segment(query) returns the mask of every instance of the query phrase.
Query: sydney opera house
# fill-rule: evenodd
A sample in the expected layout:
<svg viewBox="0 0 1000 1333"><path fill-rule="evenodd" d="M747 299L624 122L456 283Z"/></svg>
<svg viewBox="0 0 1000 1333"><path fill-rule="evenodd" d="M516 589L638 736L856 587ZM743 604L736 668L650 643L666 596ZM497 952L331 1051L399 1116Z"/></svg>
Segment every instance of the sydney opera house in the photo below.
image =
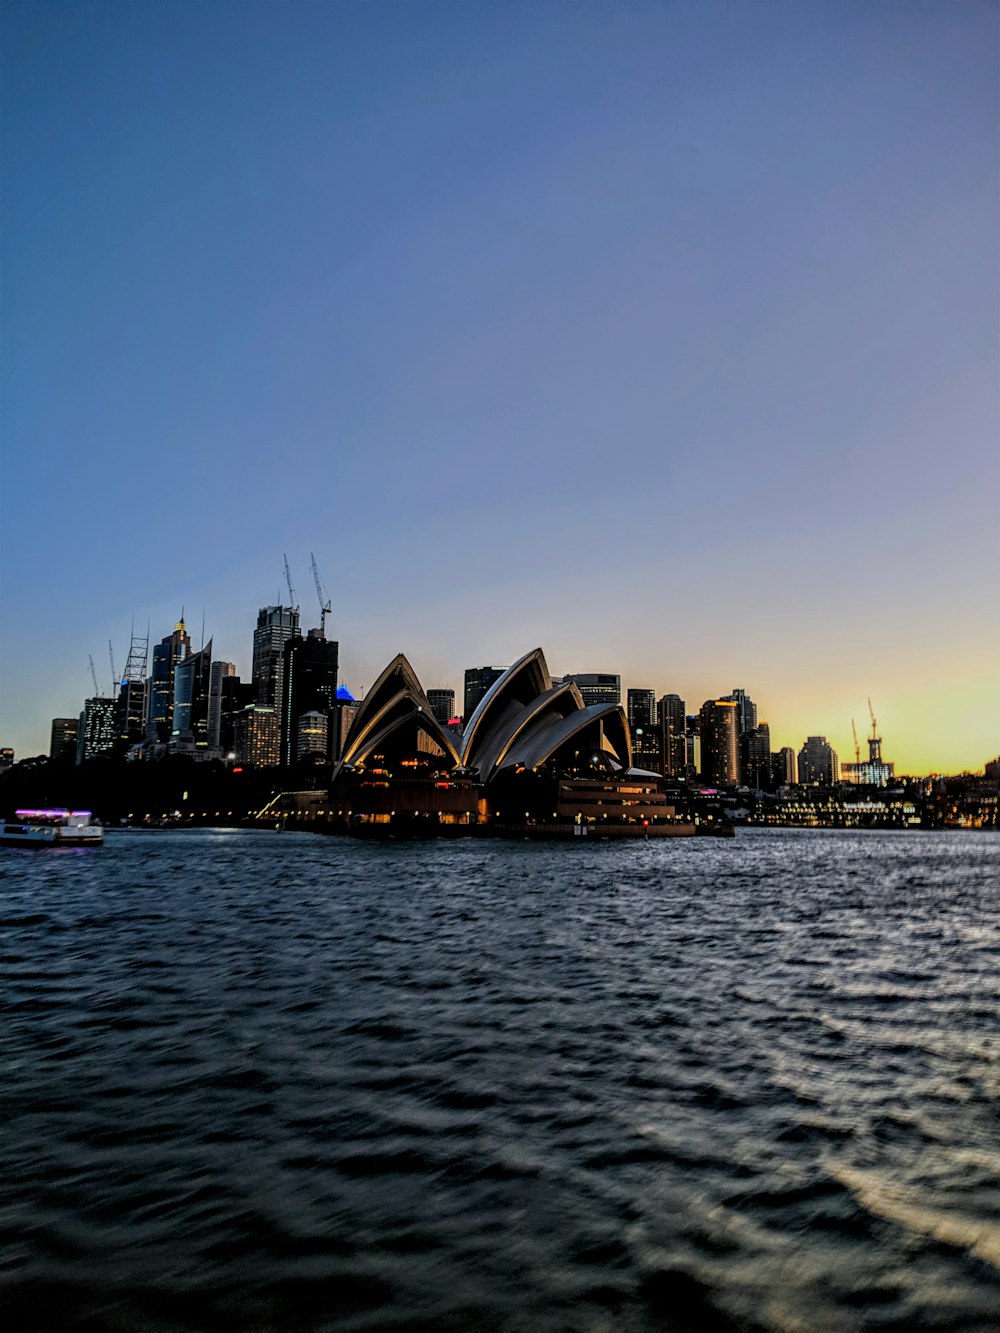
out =
<svg viewBox="0 0 1000 1333"><path fill-rule="evenodd" d="M660 775L633 767L631 738L626 713L620 704L586 704L575 682L553 683L540 647L519 658L488 690L460 733L437 720L419 681L403 654L390 662L357 707L330 790L331 813L352 831L409 833L480 832L594 836L661 836L693 831L666 802Z"/></svg>

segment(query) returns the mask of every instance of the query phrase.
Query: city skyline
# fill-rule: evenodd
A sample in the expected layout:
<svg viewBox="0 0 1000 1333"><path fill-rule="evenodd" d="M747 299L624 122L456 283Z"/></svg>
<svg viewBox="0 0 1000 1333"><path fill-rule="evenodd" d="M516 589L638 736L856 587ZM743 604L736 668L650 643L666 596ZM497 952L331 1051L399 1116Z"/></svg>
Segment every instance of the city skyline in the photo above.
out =
<svg viewBox="0 0 1000 1333"><path fill-rule="evenodd" d="M287 6L15 4L5 6L4 84L3 645L0 741L23 756L47 751L51 718L76 712L111 637L122 660L131 618L159 640L180 611L248 675L253 614L284 599L281 554L288 552L304 624L316 623L307 556L313 549L334 605L326 631L341 644L340 676L358 693L402 649L427 685L462 690L465 667L510 662L539 643L557 672L615 671L626 687L680 694L690 712L737 684L751 693L778 749L822 733L845 761L872 699L896 773L977 770L1000 749L1000 630L989 570L997 568L997 8L991 4L612 7L394 5Z"/></svg>
<svg viewBox="0 0 1000 1333"><path fill-rule="evenodd" d="M631 713L634 695L651 695L657 705L662 699L680 697L687 717L694 720L711 705L725 703L733 708L747 710L733 736L757 726L758 717L763 728L770 731L769 743L773 741L775 750L786 748L797 751L810 741L820 739L829 744L839 757L840 765L851 765L856 741L861 754L867 759L869 735L876 734L876 719L871 699L865 699L865 713L858 712L849 723L850 743L833 727L818 732L816 725L809 726L798 738L782 719L779 705L773 722L759 702L756 689L733 685L727 694L721 690L711 691L700 701L697 694L631 680L616 672L574 670L555 674L561 679L591 680L581 686L586 700L600 699L612 697L604 687L593 693L597 681L614 682L617 699L624 706L627 702ZM256 629L251 615L247 621L251 637L249 650L242 655L221 649L212 660L250 686L251 676L256 682L263 668L257 658L260 649L262 633L271 634L271 626L278 623L281 646L287 641L287 626L291 626L290 613L294 612L296 643L303 645L314 641L312 636L321 634L320 623L327 618L318 614L313 618L301 605L285 606L279 598L274 604L260 607L256 613ZM211 656L213 641L211 633L203 643L192 638L182 610L180 618L163 637L150 633L147 646L148 686L155 694L156 651L163 653L167 645L180 643L187 651L177 660L191 664L205 649ZM891 726L884 726L885 714L880 711L877 729L880 735L887 732L897 775L969 771L978 772L994 755L986 754L978 765L969 765L962 769L950 769L943 767L916 768L894 757L910 753L905 737L893 734ZM451 695L457 709L462 696L463 682L467 692L470 678L485 673L485 678L490 684L507 668L498 663L494 665L480 664L463 668L449 668L451 675L459 684L456 690L444 679L427 686L429 697L442 693ZM83 705L97 698L117 699L119 686L127 684L122 672L118 672L113 682L107 667L101 672L94 667L99 695L90 690L79 699L80 709L67 708L67 716L75 717L78 710L83 717ZM366 682L347 681L341 674L339 678L341 687L346 687L359 702L380 673L377 669ZM343 645L336 637L335 626L331 622L329 639L319 638L318 643L329 642L333 653L332 661L336 662ZM40 749L19 751L13 746L18 759L48 753L48 741ZM50 740L54 723L65 721L62 715L54 715L45 721L44 729ZM151 721L146 734L154 740L155 722ZM131 641L135 652L135 644L144 637L132 632ZM290 762L291 754L282 754L282 766ZM273 701L262 694L258 701L269 705ZM485 690L477 689L473 698L478 702ZM111 661L114 660L114 645L109 643ZM512 662L524 654L519 652L510 657ZM94 655L88 653L88 671ZM160 715L153 711L151 719ZM463 718L468 723L468 712Z"/></svg>

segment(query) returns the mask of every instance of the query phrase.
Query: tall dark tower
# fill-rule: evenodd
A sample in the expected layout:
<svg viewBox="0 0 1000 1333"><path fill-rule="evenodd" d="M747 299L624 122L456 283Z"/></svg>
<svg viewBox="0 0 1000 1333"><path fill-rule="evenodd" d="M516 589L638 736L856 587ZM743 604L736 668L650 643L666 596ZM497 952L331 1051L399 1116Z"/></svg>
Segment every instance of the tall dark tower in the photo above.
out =
<svg viewBox="0 0 1000 1333"><path fill-rule="evenodd" d="M203 751L209 748L209 713L212 640L198 652L190 655L176 666L174 677L174 700L171 739L173 749Z"/></svg>
<svg viewBox="0 0 1000 1333"><path fill-rule="evenodd" d="M334 728L329 721L337 702L339 642L326 640L321 629L311 629L306 638L296 637L289 639L284 647L282 723L281 728L281 761L284 766L294 764L300 756L300 732L303 718L308 714L321 714L328 722L328 736L332 742ZM326 757L331 758L328 744Z"/></svg>
<svg viewBox="0 0 1000 1333"><path fill-rule="evenodd" d="M287 641L300 636L298 609L294 607L270 606L260 609L253 639L252 678L256 703L279 710L283 699L284 651Z"/></svg>
<svg viewBox="0 0 1000 1333"><path fill-rule="evenodd" d="M190 654L190 638L182 615L173 632L153 648L151 669L148 685L148 691L146 735L150 741L170 742L173 723L174 675L177 664Z"/></svg>
<svg viewBox="0 0 1000 1333"><path fill-rule="evenodd" d="M464 674L464 721L467 725L475 709L493 684L503 675L507 668L502 666L481 666L467 669Z"/></svg>

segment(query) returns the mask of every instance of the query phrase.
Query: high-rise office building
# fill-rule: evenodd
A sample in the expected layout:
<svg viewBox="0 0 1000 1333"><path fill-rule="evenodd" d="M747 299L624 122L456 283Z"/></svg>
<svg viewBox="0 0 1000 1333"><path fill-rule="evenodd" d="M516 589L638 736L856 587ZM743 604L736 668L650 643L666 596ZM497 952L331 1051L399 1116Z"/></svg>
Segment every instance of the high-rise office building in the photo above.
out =
<svg viewBox="0 0 1000 1333"><path fill-rule="evenodd" d="M503 666L490 665L465 669L464 677L464 720L467 725L476 708L493 684L503 675L507 668Z"/></svg>
<svg viewBox="0 0 1000 1333"><path fill-rule="evenodd" d="M432 712L437 720L443 725L447 725L450 720L455 717L455 690L443 688L431 688L426 691Z"/></svg>
<svg viewBox="0 0 1000 1333"><path fill-rule="evenodd" d="M280 720L277 710L270 706L251 702L236 716L234 728L234 749L238 759L245 765L258 767L278 767L280 760Z"/></svg>
<svg viewBox="0 0 1000 1333"><path fill-rule="evenodd" d="M627 691L627 713L632 739L634 767L654 772L660 772L662 768L661 737L656 721L655 691L646 689L631 689Z"/></svg>
<svg viewBox="0 0 1000 1333"><path fill-rule="evenodd" d="M655 691L651 689L628 688L627 693L627 714L630 728L634 729L639 726L646 728L652 728L656 718L656 710Z"/></svg>
<svg viewBox="0 0 1000 1333"><path fill-rule="evenodd" d="M300 636L299 613L296 608L275 605L261 608L253 638L252 675L256 703L274 709L279 719L284 693L285 645L292 639Z"/></svg>
<svg viewBox="0 0 1000 1333"><path fill-rule="evenodd" d="M689 780L695 777L701 770L700 725L700 715L687 715L685 727L686 767L686 775Z"/></svg>
<svg viewBox="0 0 1000 1333"><path fill-rule="evenodd" d="M770 732L768 723L762 723L743 734L739 739L740 751L740 781L751 789L759 791L770 791L773 787Z"/></svg>
<svg viewBox="0 0 1000 1333"><path fill-rule="evenodd" d="M115 699L100 696L86 699L84 710L81 714L78 734L77 753L78 762L90 760L100 755L112 753L115 746Z"/></svg>
<svg viewBox="0 0 1000 1333"><path fill-rule="evenodd" d="M205 755L209 748L209 709L211 678L211 661L212 641L176 664L174 675L174 696L171 743L174 750Z"/></svg>
<svg viewBox="0 0 1000 1333"><path fill-rule="evenodd" d="M716 786L735 784L739 777L737 723L737 704L729 699L707 700L700 711L701 771L703 780Z"/></svg>
<svg viewBox="0 0 1000 1333"><path fill-rule="evenodd" d="M658 705L658 722L661 738L661 747L663 771L666 776L674 778L686 777L686 740L685 701L675 694L662 696Z"/></svg>
<svg viewBox="0 0 1000 1333"><path fill-rule="evenodd" d="M285 643L282 682L284 691L281 720L282 763L287 767L295 762L299 752L299 724L301 716L319 712L326 718L337 702L339 642L326 640L321 629L311 629L306 637L292 637Z"/></svg>
<svg viewBox="0 0 1000 1333"><path fill-rule="evenodd" d="M246 708L254 702L254 688L251 682L243 682L239 676L222 676L220 681L219 698L219 733L217 749L221 757L226 760L241 757L238 742L237 732L240 718Z"/></svg>
<svg viewBox="0 0 1000 1333"><path fill-rule="evenodd" d="M832 786L840 780L839 757L823 736L809 736L798 754L798 782L803 785Z"/></svg>
<svg viewBox="0 0 1000 1333"><path fill-rule="evenodd" d="M604 703L620 704L621 700L621 684L620 675L609 673L572 673L565 676L563 680L575 682L583 698L585 705Z"/></svg>
<svg viewBox="0 0 1000 1333"><path fill-rule="evenodd" d="M226 689L224 682L238 679L235 663L214 659L211 664L208 709L208 743L210 750L232 750L232 735L229 736L229 744L222 746L222 725L224 694ZM228 687L230 694L233 687Z"/></svg>
<svg viewBox="0 0 1000 1333"><path fill-rule="evenodd" d="M797 784L798 778L798 768L796 752L792 747L786 746L777 751L772 753L772 780L774 789L785 786Z"/></svg>
<svg viewBox="0 0 1000 1333"><path fill-rule="evenodd" d="M120 683L115 712L116 748L123 753L134 745L141 744L146 734L147 681L140 679L130 679L126 677Z"/></svg>
<svg viewBox="0 0 1000 1333"><path fill-rule="evenodd" d="M173 725L174 673L178 663L190 654L190 638L182 615L171 635L165 637L152 651L152 661L147 691L147 711L146 736L149 741L170 742Z"/></svg>
<svg viewBox="0 0 1000 1333"><path fill-rule="evenodd" d="M50 748L50 760L57 763L75 763L76 757L79 722L78 718L54 718L51 725Z"/></svg>
<svg viewBox="0 0 1000 1333"><path fill-rule="evenodd" d="M329 716L328 712L310 711L296 719L295 733L296 741L296 762L311 760L326 762L328 757L328 744Z"/></svg>
<svg viewBox="0 0 1000 1333"><path fill-rule="evenodd" d="M737 733L738 737L742 736L753 730L757 725L757 706L742 688L734 688L727 698L737 704Z"/></svg>

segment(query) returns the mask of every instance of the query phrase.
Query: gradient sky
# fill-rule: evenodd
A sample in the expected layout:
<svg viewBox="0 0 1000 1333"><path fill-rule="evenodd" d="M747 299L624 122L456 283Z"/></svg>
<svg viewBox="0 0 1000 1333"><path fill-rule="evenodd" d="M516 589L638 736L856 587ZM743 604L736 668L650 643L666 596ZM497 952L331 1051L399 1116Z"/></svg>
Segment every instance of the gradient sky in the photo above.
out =
<svg viewBox="0 0 1000 1333"><path fill-rule="evenodd" d="M108 638L123 663L131 621L160 639L185 607L189 626L248 675L256 608L284 596L282 554L287 551L306 624L319 621L308 556L314 551L332 598L344 680L358 694L397 650L408 654L425 686L459 685L466 665L508 662L541 643L553 671L618 670L628 685L682 694L690 708L741 685L757 700L776 747L824 733L847 760L873 697L887 756L904 772L978 768L1000 750L998 287L998 6L991 2L566 4L306 3L6 1L3 45L3 684L0 740L23 756L47 751L51 717L77 714L91 688L87 654L108 679Z"/></svg>

